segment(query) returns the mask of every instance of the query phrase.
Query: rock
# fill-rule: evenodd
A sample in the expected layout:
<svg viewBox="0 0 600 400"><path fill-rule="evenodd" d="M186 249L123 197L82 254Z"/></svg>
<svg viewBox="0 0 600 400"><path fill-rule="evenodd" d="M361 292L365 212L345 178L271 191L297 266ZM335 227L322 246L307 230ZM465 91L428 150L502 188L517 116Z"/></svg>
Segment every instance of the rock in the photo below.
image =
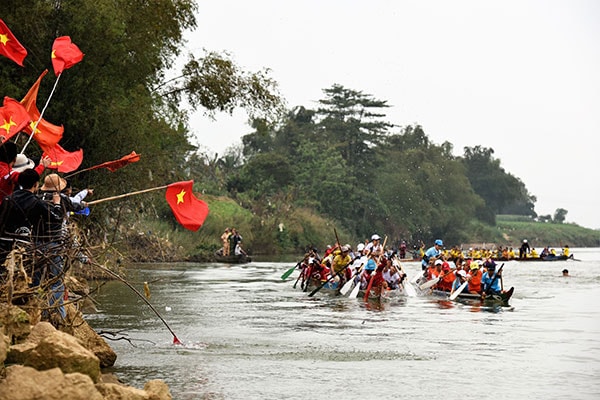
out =
<svg viewBox="0 0 600 400"><path fill-rule="evenodd" d="M43 371L38 371L33 368L19 365L14 365L6 368L6 377L0 381L0 399L23 400L36 400L40 399L49 400L103 400L105 399L97 389L89 376L83 374L77 373L64 374L59 368L55 368Z"/></svg>
<svg viewBox="0 0 600 400"><path fill-rule="evenodd" d="M144 390L150 394L152 400L173 400L168 386L163 380L150 380L144 385Z"/></svg>
<svg viewBox="0 0 600 400"><path fill-rule="evenodd" d="M94 331L84 319L82 313L76 310L73 305L67 305L66 310L68 319L72 328L70 333L79 340L84 347L94 353L100 362L100 367L103 368L113 366L117 358L117 355L111 347L107 344L103 338Z"/></svg>
<svg viewBox="0 0 600 400"><path fill-rule="evenodd" d="M30 316L25 311L18 307L4 303L0 303L0 324L2 332L9 337L10 343L15 343L24 340L29 335L31 330L30 321Z"/></svg>
<svg viewBox="0 0 600 400"><path fill-rule="evenodd" d="M59 367L64 373L79 372L88 375L93 382L97 382L100 374L100 363L98 358L89 350L82 346L76 338L66 333L56 330L50 323L41 322L33 327L31 334L24 343L11 346L8 353L7 361L11 363L19 363L42 371Z"/></svg>
<svg viewBox="0 0 600 400"><path fill-rule="evenodd" d="M0 333L0 367L1 367L6 359L10 342L8 337L1 332Z"/></svg>

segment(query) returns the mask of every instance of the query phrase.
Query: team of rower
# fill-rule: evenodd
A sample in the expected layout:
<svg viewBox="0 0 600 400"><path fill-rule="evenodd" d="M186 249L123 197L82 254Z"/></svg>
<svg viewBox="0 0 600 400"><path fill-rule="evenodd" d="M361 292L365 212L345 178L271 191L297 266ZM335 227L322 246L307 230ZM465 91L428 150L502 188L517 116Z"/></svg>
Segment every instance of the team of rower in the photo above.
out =
<svg viewBox="0 0 600 400"><path fill-rule="evenodd" d="M327 282L340 289L349 280L353 280L355 285L360 285L360 290L371 289L378 293L385 289L399 289L406 277L395 254L384 249L379 235L374 234L366 244L359 243L354 252L350 244L329 246L321 259L315 249L311 249L298 265L302 269L297 281L302 279L301 287L306 291L309 284L318 285ZM501 269L496 270L496 263L489 258L481 262L476 260L459 258L453 263L457 268L452 269L443 250L443 240L437 239L433 246L423 252L422 261L423 274L416 283L422 286L424 282L437 280L426 287L452 293L466 283L462 290L466 293L483 295L498 294L502 292L502 282Z"/></svg>

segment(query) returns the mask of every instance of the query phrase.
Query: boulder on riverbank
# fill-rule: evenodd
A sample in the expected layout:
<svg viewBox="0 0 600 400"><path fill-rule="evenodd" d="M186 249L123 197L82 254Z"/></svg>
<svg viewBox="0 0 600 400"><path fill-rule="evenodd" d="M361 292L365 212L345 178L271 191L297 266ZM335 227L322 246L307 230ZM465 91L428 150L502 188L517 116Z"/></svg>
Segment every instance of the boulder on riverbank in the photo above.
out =
<svg viewBox="0 0 600 400"><path fill-rule="evenodd" d="M101 375L101 367L113 365L117 355L87 323L73 305L67 305L69 325L58 330L48 322L39 322L32 326L29 325L29 314L15 306L3 304L0 308L0 366L6 364L0 382L0 399L27 400L44 399L55 400L97 400L107 399L132 400L172 400L168 386L161 380L149 381L142 390L120 384L110 375Z"/></svg>

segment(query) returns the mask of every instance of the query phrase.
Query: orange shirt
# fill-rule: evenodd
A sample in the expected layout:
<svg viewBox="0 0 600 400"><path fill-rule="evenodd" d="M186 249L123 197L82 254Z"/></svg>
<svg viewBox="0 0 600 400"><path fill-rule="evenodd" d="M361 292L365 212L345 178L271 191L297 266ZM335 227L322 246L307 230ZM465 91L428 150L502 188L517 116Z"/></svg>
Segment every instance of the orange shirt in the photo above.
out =
<svg viewBox="0 0 600 400"><path fill-rule="evenodd" d="M468 291L470 292L474 292L481 293L481 286L482 272L478 270L475 276L473 270L471 273L471 278L468 283Z"/></svg>
<svg viewBox="0 0 600 400"><path fill-rule="evenodd" d="M443 276L442 279L438 282L437 287L437 289L440 290L447 291L451 291L452 287L452 284L456 277L455 276L454 272L450 272Z"/></svg>

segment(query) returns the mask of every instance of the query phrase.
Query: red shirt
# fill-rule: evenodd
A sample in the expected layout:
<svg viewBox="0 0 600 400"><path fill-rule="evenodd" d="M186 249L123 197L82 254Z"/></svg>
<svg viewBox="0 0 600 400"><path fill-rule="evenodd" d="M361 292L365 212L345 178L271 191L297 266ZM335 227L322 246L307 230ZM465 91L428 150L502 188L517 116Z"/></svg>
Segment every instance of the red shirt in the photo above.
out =
<svg viewBox="0 0 600 400"><path fill-rule="evenodd" d="M0 162L0 204L1 204L5 196L12 194L17 183L18 177L20 174L20 172L14 171L8 164L4 162ZM39 164L34 170L41 175L45 168L42 164Z"/></svg>

